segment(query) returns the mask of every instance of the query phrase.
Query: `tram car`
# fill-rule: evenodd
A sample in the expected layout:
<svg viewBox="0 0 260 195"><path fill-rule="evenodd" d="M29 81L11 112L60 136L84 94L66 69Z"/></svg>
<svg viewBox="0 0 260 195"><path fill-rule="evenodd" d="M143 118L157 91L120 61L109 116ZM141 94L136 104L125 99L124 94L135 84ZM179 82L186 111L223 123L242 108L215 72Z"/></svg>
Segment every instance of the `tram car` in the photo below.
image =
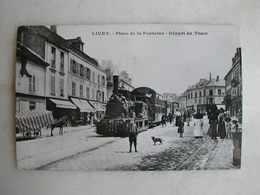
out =
<svg viewBox="0 0 260 195"><path fill-rule="evenodd" d="M152 89L147 87L140 87L135 89L131 92L134 99L140 101L147 103L148 107L148 111L149 127L152 127L160 124L161 122L162 115L164 114L167 116L168 103L163 98L163 96L157 93Z"/></svg>
<svg viewBox="0 0 260 195"><path fill-rule="evenodd" d="M109 100L107 104L104 118L97 122L96 126L96 130L97 134L108 136L119 136L123 137L128 136L128 127L130 123L131 119L134 119L137 127L138 132L140 132L148 129L148 106L145 102L139 101L133 101L132 93L126 90L118 90L118 75L113 77L114 84L114 88L113 93Z"/></svg>

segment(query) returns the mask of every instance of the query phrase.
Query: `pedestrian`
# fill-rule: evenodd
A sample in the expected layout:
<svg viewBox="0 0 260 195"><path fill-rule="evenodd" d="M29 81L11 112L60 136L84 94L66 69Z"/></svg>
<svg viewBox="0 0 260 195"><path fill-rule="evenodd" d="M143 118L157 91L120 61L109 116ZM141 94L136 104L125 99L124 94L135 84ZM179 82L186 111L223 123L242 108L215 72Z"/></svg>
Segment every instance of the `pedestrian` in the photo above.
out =
<svg viewBox="0 0 260 195"><path fill-rule="evenodd" d="M176 126L178 126L178 133L179 133L181 138L183 138L184 128L184 122L182 117L181 116L177 116L176 119Z"/></svg>
<svg viewBox="0 0 260 195"><path fill-rule="evenodd" d="M166 116L163 114L161 118L161 121L162 127L166 126Z"/></svg>
<svg viewBox="0 0 260 195"><path fill-rule="evenodd" d="M200 111L200 109L198 109L196 113L194 115L194 137L197 138L202 138L203 136L203 115Z"/></svg>
<svg viewBox="0 0 260 195"><path fill-rule="evenodd" d="M231 126L232 124L231 123L231 119L228 115L224 120L226 132L227 134L227 138L232 138Z"/></svg>
<svg viewBox="0 0 260 195"><path fill-rule="evenodd" d="M139 152L137 150L137 137L138 133L136 123L135 125L134 119L131 119L129 123L128 129L129 137L129 141L130 147L129 152L132 152L132 144L134 144L135 152Z"/></svg>
<svg viewBox="0 0 260 195"><path fill-rule="evenodd" d="M174 115L170 112L168 115L169 120L170 124L172 124L173 116Z"/></svg>
<svg viewBox="0 0 260 195"><path fill-rule="evenodd" d="M224 120L224 115L225 117L224 112L224 111L221 107L218 111L219 115L218 113L218 136L222 139L224 139L226 136L226 132Z"/></svg>
<svg viewBox="0 0 260 195"><path fill-rule="evenodd" d="M235 119L234 118L231 122L231 133L238 132L238 121Z"/></svg>
<svg viewBox="0 0 260 195"><path fill-rule="evenodd" d="M209 136L211 136L211 138L217 140L217 128L218 118L218 114L216 110L209 109L208 113L208 117L210 126L209 129Z"/></svg>

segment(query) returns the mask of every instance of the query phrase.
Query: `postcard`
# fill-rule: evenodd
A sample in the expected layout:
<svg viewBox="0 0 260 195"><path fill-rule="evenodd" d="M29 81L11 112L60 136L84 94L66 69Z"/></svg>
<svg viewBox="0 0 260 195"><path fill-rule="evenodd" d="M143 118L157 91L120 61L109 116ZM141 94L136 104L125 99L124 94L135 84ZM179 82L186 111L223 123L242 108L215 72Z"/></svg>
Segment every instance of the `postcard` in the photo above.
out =
<svg viewBox="0 0 260 195"><path fill-rule="evenodd" d="M18 169L98 171L159 171L188 170L240 169L241 165L242 113L242 69L241 48L239 40L239 27L231 25L187 25L153 24L124 25L81 25L19 26L17 36L16 69L16 148Z"/></svg>

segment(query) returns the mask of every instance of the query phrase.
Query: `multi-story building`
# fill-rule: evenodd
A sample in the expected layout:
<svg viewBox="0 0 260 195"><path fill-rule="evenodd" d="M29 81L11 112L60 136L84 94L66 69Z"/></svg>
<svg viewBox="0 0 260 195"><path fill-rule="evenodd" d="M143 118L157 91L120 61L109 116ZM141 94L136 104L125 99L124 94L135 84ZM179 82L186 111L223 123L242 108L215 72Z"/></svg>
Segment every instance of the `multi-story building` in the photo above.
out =
<svg viewBox="0 0 260 195"><path fill-rule="evenodd" d="M179 103L177 95L174 93L163 93L163 97L165 101L166 99L167 103L167 114L171 113L170 112L174 114L176 111L176 109L179 109Z"/></svg>
<svg viewBox="0 0 260 195"><path fill-rule="evenodd" d="M231 68L225 77L225 87L226 93L225 100L226 106L228 111L230 111L231 116L237 116L241 123L242 117L242 68L241 49L242 48L237 48L236 51L235 55L232 59L232 66Z"/></svg>
<svg viewBox="0 0 260 195"><path fill-rule="evenodd" d="M68 81L68 92L69 98L76 104L77 102L80 112L76 117L80 120L89 120L93 119L92 116L97 120L101 119L104 116L107 96L106 81L106 73L104 69L99 65L97 61L86 54L83 50L83 43L80 37L75 38L77 39L69 39L70 46L68 47L69 51L69 61L70 61ZM81 105L78 103L81 102Z"/></svg>
<svg viewBox="0 0 260 195"><path fill-rule="evenodd" d="M65 116L71 120L87 120L91 118L99 119L104 115L106 98L107 97L106 86L106 74L97 61L83 52L83 43L80 38L67 40L57 34L55 25L48 28L44 26L27 26L19 28L18 41L31 51L34 58L38 57L38 61L40 65L45 64L49 65L44 70L39 68L37 70L45 75L40 78L31 77L32 82L36 82L36 89L40 90L40 94L45 98L46 102L44 107L48 110L53 111L54 117L57 118ZM24 75L30 74L28 65ZM19 65L17 65L17 70L19 69ZM38 79L40 84L37 84ZM17 90L19 91L19 86Z"/></svg>
<svg viewBox="0 0 260 195"><path fill-rule="evenodd" d="M46 69L49 65L43 58L21 43L22 39L18 37L22 34L18 33L17 53L16 64L16 111L19 112L27 111L36 109L45 110L46 108L46 100L45 96L46 94L45 89L45 85Z"/></svg>
<svg viewBox="0 0 260 195"><path fill-rule="evenodd" d="M206 112L207 106L209 104L213 104L217 105L218 108L222 108L221 107L225 109L224 102L223 102L225 94L225 80L223 79L219 79L219 76L215 77L217 78L212 80L211 75L209 80L205 79L200 79L200 81L193 85L188 88L185 92L187 101L186 106L187 104L187 109L191 109L195 110L200 109L202 112Z"/></svg>
<svg viewBox="0 0 260 195"><path fill-rule="evenodd" d="M183 93L178 97L179 103L179 109L182 113L183 112L187 110L187 97L185 93Z"/></svg>

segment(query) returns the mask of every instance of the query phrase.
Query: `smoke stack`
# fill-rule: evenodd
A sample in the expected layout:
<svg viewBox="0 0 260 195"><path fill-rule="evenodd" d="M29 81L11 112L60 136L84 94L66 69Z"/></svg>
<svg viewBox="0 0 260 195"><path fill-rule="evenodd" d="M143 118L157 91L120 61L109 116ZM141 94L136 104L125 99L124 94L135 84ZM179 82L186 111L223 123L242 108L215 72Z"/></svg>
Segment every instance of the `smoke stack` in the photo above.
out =
<svg viewBox="0 0 260 195"><path fill-rule="evenodd" d="M118 94L118 88L119 80L119 76L118 75L114 75L113 78L113 85L114 87L113 92L114 94Z"/></svg>
<svg viewBox="0 0 260 195"><path fill-rule="evenodd" d="M57 33L57 26L55 25L51 25L50 28L53 32Z"/></svg>

